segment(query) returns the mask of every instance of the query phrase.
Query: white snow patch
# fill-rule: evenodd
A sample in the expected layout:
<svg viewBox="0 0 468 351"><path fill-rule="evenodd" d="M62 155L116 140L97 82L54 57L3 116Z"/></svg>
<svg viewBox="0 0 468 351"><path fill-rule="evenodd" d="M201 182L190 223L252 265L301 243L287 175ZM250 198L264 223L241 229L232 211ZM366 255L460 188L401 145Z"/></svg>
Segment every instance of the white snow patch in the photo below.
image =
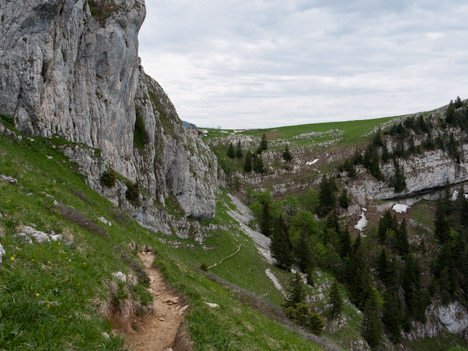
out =
<svg viewBox="0 0 468 351"><path fill-rule="evenodd" d="M392 207L393 211L394 211L398 213L406 213L409 207L408 205L402 204L396 204Z"/></svg>
<svg viewBox="0 0 468 351"><path fill-rule="evenodd" d="M356 229L360 231L361 231L367 226L368 222L367 220L364 212L361 212L361 217L358 222L354 227Z"/></svg>
<svg viewBox="0 0 468 351"><path fill-rule="evenodd" d="M271 271L268 267L266 270L265 268L265 273L268 277L273 283L276 289L286 297L287 296L285 291L279 282L277 278Z"/></svg>
<svg viewBox="0 0 468 351"><path fill-rule="evenodd" d="M313 159L315 160L306 162L306 165L312 165L318 162L320 160L318 159Z"/></svg>

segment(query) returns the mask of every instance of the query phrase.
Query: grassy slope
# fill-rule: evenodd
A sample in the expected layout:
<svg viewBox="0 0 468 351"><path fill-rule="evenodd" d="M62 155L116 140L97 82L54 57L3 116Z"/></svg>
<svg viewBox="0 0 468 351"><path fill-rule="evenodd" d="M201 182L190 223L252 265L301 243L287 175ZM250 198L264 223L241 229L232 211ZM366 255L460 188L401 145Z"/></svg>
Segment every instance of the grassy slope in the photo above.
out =
<svg viewBox="0 0 468 351"><path fill-rule="evenodd" d="M54 145L64 143L57 139L48 140L37 138L34 142L24 137L21 143L0 135L0 173L15 177L19 182L15 186L0 180L0 229L4 236L0 240L7 253L0 267L0 350L56 350L65 347L72 349L115 350L122 348L122 339L112 336L108 341L101 335L104 331L111 334L111 324L97 314L97 301L112 300L112 294L106 283L112 279L112 272L131 273L130 265L121 259L121 252L137 262L136 253L128 249L128 243L134 242L152 247L157 253L157 262L172 285L185 294L191 307L187 316L189 329L198 350L228 349L233 350L314 350L320 348L242 304L228 291L204 277L196 268L202 261L210 264L235 251L237 244L231 233L222 231L208 239L206 245L213 246L212 250L206 251L195 244L196 249L174 249L158 241L159 234L151 233L134 222L116 213L112 205L86 186L82 177L73 171L73 165L68 162ZM226 264L216 267L213 272L276 303L280 303L282 298L264 274L265 264L254 251L253 243L233 228L234 234L242 244L241 252ZM41 231L67 233L74 237L73 245L54 243L30 245L12 237L18 224L33 225ZM78 210L97 223L97 217L102 216L113 222L111 227L101 226L107 233L104 237L77 225L60 215L47 195ZM136 299L148 304L148 297L143 284L138 284L132 291ZM226 206L219 203L217 222L227 221ZM203 302L219 303L221 309L210 309ZM287 277L275 271L283 282ZM114 299L123 298L114 292Z"/></svg>

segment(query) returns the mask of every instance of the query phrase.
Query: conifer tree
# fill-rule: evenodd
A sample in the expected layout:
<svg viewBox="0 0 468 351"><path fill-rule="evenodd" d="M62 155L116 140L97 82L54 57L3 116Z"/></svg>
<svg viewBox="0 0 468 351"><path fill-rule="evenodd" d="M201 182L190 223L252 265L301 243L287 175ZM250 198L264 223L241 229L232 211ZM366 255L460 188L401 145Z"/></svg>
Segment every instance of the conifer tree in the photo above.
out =
<svg viewBox="0 0 468 351"><path fill-rule="evenodd" d="M262 158L260 154L256 155L254 155L253 160L253 170L257 173L264 173L265 171L263 162Z"/></svg>
<svg viewBox="0 0 468 351"><path fill-rule="evenodd" d="M335 280L330 290L328 302L332 307L329 311L329 316L331 320L332 320L338 317L341 312L343 305L343 300L338 287L337 281Z"/></svg>
<svg viewBox="0 0 468 351"><path fill-rule="evenodd" d="M347 192L347 189L343 189L341 194L339 198L339 203L342 208L347 209L349 206L349 200Z"/></svg>
<svg viewBox="0 0 468 351"><path fill-rule="evenodd" d="M381 134L381 129L379 126L379 128L375 135L373 140L373 144L375 147L379 147L383 146L383 142Z"/></svg>
<svg viewBox="0 0 468 351"><path fill-rule="evenodd" d="M379 221L378 232L379 239L381 243L385 243L387 238L387 230L394 230L394 232L397 228L395 227L394 220L390 211L391 210L387 210L384 214L383 217L381 217Z"/></svg>
<svg viewBox="0 0 468 351"><path fill-rule="evenodd" d="M234 148L232 142L231 142L228 147L227 154L228 157L232 159L236 158L235 157L235 153Z"/></svg>
<svg viewBox="0 0 468 351"><path fill-rule="evenodd" d="M387 291L384 297L383 313L383 317L382 319L385 326L393 343L398 343L401 339L401 332L403 320L403 313L401 303L396 292L392 292L388 290Z"/></svg>
<svg viewBox="0 0 468 351"><path fill-rule="evenodd" d="M340 248L339 253L341 258L344 259L351 253L351 238L347 227L346 225L344 229L340 234Z"/></svg>
<svg viewBox="0 0 468 351"><path fill-rule="evenodd" d="M451 100L448 107L446 111L446 122L449 124L454 124L455 122L455 107L452 100Z"/></svg>
<svg viewBox="0 0 468 351"><path fill-rule="evenodd" d="M243 157L243 154L240 140L239 139L237 144L235 156L240 159Z"/></svg>
<svg viewBox="0 0 468 351"><path fill-rule="evenodd" d="M460 97L458 95L454 103L454 107L457 109L463 106L463 103Z"/></svg>
<svg viewBox="0 0 468 351"><path fill-rule="evenodd" d="M289 150L289 147L286 143L285 149L282 154L283 159L287 162L291 162L292 158L292 156Z"/></svg>
<svg viewBox="0 0 468 351"><path fill-rule="evenodd" d="M377 271L380 279L385 282L387 277L388 262L387 259L386 253L384 248L382 248L377 263Z"/></svg>
<svg viewBox="0 0 468 351"><path fill-rule="evenodd" d="M409 254L409 245L406 226L406 219L404 218L400 224L400 226L396 232L396 241L395 245L400 255L404 257Z"/></svg>
<svg viewBox="0 0 468 351"><path fill-rule="evenodd" d="M252 171L252 154L249 149L249 151L246 154L245 158L244 171L248 173Z"/></svg>
<svg viewBox="0 0 468 351"><path fill-rule="evenodd" d="M305 300L306 295L301 275L297 271L295 275L290 281L288 285L286 301L285 302L284 307L288 308L289 307L296 308L298 304L303 303Z"/></svg>
<svg viewBox="0 0 468 351"><path fill-rule="evenodd" d="M450 227L448 222L446 218L444 201L442 198L437 201L436 207L435 222L434 221L435 227L435 235L439 240L442 245L449 239L450 233Z"/></svg>
<svg viewBox="0 0 468 351"><path fill-rule="evenodd" d="M271 232L271 220L270 205L269 201L264 201L262 205L262 215L260 223L261 232L266 236L270 236Z"/></svg>
<svg viewBox="0 0 468 351"><path fill-rule="evenodd" d="M311 270L313 266L312 259L312 255L311 251L309 234L303 229L301 231L298 243L295 248L295 257L298 265L301 271L304 272Z"/></svg>
<svg viewBox="0 0 468 351"><path fill-rule="evenodd" d="M291 245L288 234L288 229L284 219L281 214L276 222L275 229L271 241L271 246L270 246L273 258L275 258L279 267L288 271L291 266L292 262L292 252Z"/></svg>
<svg viewBox="0 0 468 351"><path fill-rule="evenodd" d="M363 321L362 322L361 332L364 338L367 342L371 348L376 348L380 343L382 338L383 332L383 328L380 316L380 311L377 300L375 296L371 295L367 300L365 304Z"/></svg>
<svg viewBox="0 0 468 351"><path fill-rule="evenodd" d="M324 175L320 183L319 200L319 206L317 210L317 214L322 217L326 216L334 207L335 209L336 201L335 195L334 193L336 186L333 179L329 179Z"/></svg>
<svg viewBox="0 0 468 351"><path fill-rule="evenodd" d="M263 133L260 144L258 148L258 153L262 153L260 152L267 150L268 146L267 139L266 140L266 135L267 134Z"/></svg>
<svg viewBox="0 0 468 351"><path fill-rule="evenodd" d="M400 167L399 163L396 158L394 161L395 173L392 179L392 184L395 189L395 192L400 192L404 190L406 186L406 184L404 172Z"/></svg>

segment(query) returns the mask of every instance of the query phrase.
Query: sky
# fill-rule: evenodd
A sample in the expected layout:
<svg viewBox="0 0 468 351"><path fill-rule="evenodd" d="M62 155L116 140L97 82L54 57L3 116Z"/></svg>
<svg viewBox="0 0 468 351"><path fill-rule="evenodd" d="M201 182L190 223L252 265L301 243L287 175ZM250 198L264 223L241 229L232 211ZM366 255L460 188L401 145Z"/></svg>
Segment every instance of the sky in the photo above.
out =
<svg viewBox="0 0 468 351"><path fill-rule="evenodd" d="M221 0L146 0L147 15L139 35L139 53L145 71L160 83L174 104L181 119L206 127L239 128L263 128L330 121L356 120L405 114L429 110L445 105L455 97L468 98L468 1L412 0Z"/></svg>

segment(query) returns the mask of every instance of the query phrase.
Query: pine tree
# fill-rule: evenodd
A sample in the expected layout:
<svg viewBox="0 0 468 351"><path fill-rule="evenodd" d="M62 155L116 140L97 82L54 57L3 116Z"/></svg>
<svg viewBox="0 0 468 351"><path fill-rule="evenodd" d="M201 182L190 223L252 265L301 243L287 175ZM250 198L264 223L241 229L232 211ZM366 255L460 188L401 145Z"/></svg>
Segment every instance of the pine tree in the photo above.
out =
<svg viewBox="0 0 468 351"><path fill-rule="evenodd" d="M266 236L270 236L271 232L271 221L270 204L268 201L264 201L262 205L262 215L260 223L261 232Z"/></svg>
<svg viewBox="0 0 468 351"><path fill-rule="evenodd" d="M252 171L252 154L249 149L245 157L244 171L248 173Z"/></svg>
<svg viewBox="0 0 468 351"><path fill-rule="evenodd" d="M311 251L309 234L303 229L300 234L299 240L295 248L295 257L298 265L301 271L305 272L309 270L313 267L312 259L312 255Z"/></svg>
<svg viewBox="0 0 468 351"><path fill-rule="evenodd" d="M326 216L331 210L335 208L336 204L336 200L334 192L336 188L336 185L333 178L328 179L325 175L323 177L320 184L319 201L319 206L317 210L317 214L322 217Z"/></svg>
<svg viewBox="0 0 468 351"><path fill-rule="evenodd" d="M396 232L396 241L395 245L400 255L404 257L409 254L409 245L406 226L406 219L404 218L401 223L400 226Z"/></svg>
<svg viewBox="0 0 468 351"><path fill-rule="evenodd" d="M440 198L437 202L436 206L435 223L434 221L435 227L435 235L439 240L442 245L449 239L450 233L450 227L448 222L446 218L444 200Z"/></svg>
<svg viewBox="0 0 468 351"><path fill-rule="evenodd" d="M237 144L235 156L240 159L243 157L243 153L242 151L240 139Z"/></svg>
<svg viewBox="0 0 468 351"><path fill-rule="evenodd" d="M463 106L463 103L460 97L458 95L454 103L454 107L457 109Z"/></svg>
<svg viewBox="0 0 468 351"><path fill-rule="evenodd" d="M291 162L292 158L292 156L289 150L289 146L287 144L285 148L285 149L282 154L283 159L287 162Z"/></svg>
<svg viewBox="0 0 468 351"><path fill-rule="evenodd" d="M449 124L454 124L455 122L455 107L452 100L451 100L448 107L446 111L446 122Z"/></svg>
<svg viewBox="0 0 468 351"><path fill-rule="evenodd" d="M264 173L265 171L263 162L262 158L260 154L256 155L254 155L253 160L253 170L257 173Z"/></svg>
<svg viewBox="0 0 468 351"><path fill-rule="evenodd" d="M340 248L339 253L341 258L344 259L351 253L351 239L347 226L345 226L345 229L341 232L340 237Z"/></svg>
<svg viewBox="0 0 468 351"><path fill-rule="evenodd" d="M383 142L381 134L381 129L379 126L379 128L375 135L372 143L375 147L379 147L383 146Z"/></svg>
<svg viewBox="0 0 468 351"><path fill-rule="evenodd" d="M273 258L275 258L279 267L286 270L290 269L292 262L292 250L291 245L288 234L288 229L284 219L281 214L276 222L275 230L272 237L270 246Z"/></svg>
<svg viewBox="0 0 468 351"><path fill-rule="evenodd" d="M382 338L383 332L383 328L382 323L380 317L380 310L378 306L377 299L372 294L367 300L365 304L363 322L362 320L361 332L364 338L372 349L376 347L380 344Z"/></svg>
<svg viewBox="0 0 468 351"><path fill-rule="evenodd" d="M289 281L286 300L284 306L286 308L291 307L296 308L298 304L305 302L306 293L304 287L303 281L301 276L297 271L295 276Z"/></svg>
<svg viewBox="0 0 468 351"><path fill-rule="evenodd" d="M403 321L403 313L401 303L396 292L390 292L388 289L384 297L383 313L383 317L382 319L393 343L398 343L401 339L401 332Z"/></svg>
<svg viewBox="0 0 468 351"><path fill-rule="evenodd" d="M267 139L266 140L266 136L265 132L262 136L260 144L258 148L258 153L262 153L260 152L267 150L268 146Z"/></svg>
<svg viewBox="0 0 468 351"><path fill-rule="evenodd" d="M335 280L330 290L328 302L332 307L329 311L329 316L331 320L336 319L334 318L338 317L341 312L343 305L343 300L338 287L337 281Z"/></svg>
<svg viewBox="0 0 468 351"><path fill-rule="evenodd" d="M230 143L227 151L227 156L232 159L236 158L235 157L235 153L234 148L232 143Z"/></svg>
<svg viewBox="0 0 468 351"><path fill-rule="evenodd" d="M394 159L395 174L394 175L391 182L397 193L402 191L405 189L406 185L405 177L404 173L396 159Z"/></svg>
<svg viewBox="0 0 468 351"><path fill-rule="evenodd" d="M378 232L379 239L381 243L385 243L387 238L387 230L394 230L394 232L397 228L395 227L394 220L390 211L391 210L387 210L384 214L383 217L381 217L379 221Z"/></svg>
<svg viewBox="0 0 468 351"><path fill-rule="evenodd" d="M386 281L387 275L388 263L386 253L384 248L382 248L377 263L377 270L379 277L382 281Z"/></svg>
<svg viewBox="0 0 468 351"><path fill-rule="evenodd" d="M339 203L342 208L347 209L349 206L349 200L347 192L347 189L343 189L341 194L339 198Z"/></svg>

